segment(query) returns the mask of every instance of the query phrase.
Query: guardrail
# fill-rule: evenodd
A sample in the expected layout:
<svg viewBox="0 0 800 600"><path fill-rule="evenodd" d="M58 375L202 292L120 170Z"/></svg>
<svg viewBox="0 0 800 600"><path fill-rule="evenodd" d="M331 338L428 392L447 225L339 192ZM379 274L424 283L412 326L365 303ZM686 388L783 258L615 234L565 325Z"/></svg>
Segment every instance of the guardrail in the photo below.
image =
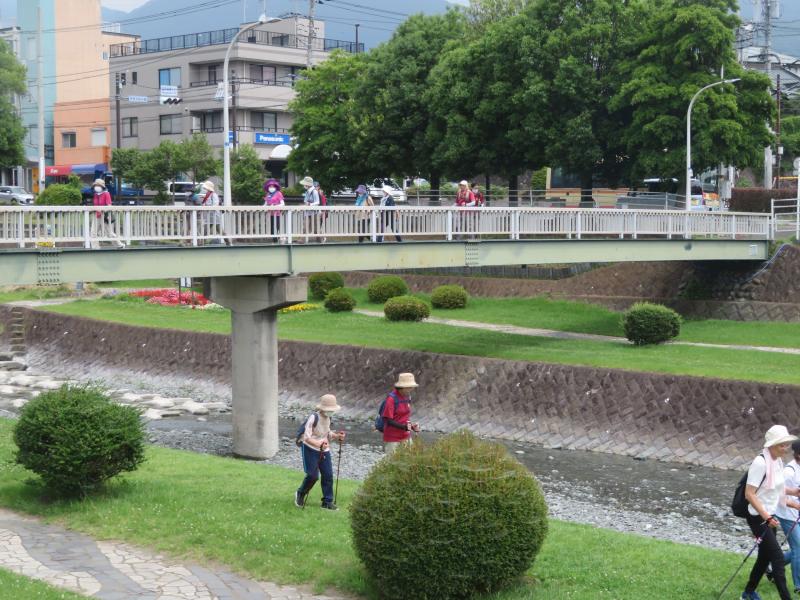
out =
<svg viewBox="0 0 800 600"><path fill-rule="evenodd" d="M773 222L773 239L775 239L781 234L787 233L794 234L795 239L800 240L800 199L795 198L793 199L771 199L771 210Z"/></svg>
<svg viewBox="0 0 800 600"><path fill-rule="evenodd" d="M771 239L773 232L771 215L751 213L722 213L648 210L531 208L379 207L185 207L163 206L57 207L0 207L0 244L23 248L29 245L81 245L86 248L95 247L104 242L126 245L157 242L178 243L195 246L211 243L230 243L234 241L297 243L322 242L329 240L379 242L386 235L398 235L405 239L443 240L488 239L506 240L608 238L614 239L667 238Z"/></svg>

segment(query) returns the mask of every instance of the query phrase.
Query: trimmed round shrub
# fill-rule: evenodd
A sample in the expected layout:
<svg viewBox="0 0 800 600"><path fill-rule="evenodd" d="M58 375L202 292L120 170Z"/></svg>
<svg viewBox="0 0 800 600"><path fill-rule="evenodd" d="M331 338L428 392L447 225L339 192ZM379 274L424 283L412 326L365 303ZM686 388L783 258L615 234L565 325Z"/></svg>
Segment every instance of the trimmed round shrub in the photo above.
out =
<svg viewBox="0 0 800 600"><path fill-rule="evenodd" d="M80 188L69 184L53 184L45 188L37 197L35 201L35 205L41 205L64 206L70 205L77 206L81 204L82 200L82 196Z"/></svg>
<svg viewBox="0 0 800 600"><path fill-rule="evenodd" d="M145 434L138 409L115 404L100 390L94 387L65 385L56 390L43 393L25 406L14 429L14 441L17 446L16 462L38 474L47 489L59 496L82 496L102 486L105 481L124 471L134 471L144 460Z"/></svg>
<svg viewBox="0 0 800 600"><path fill-rule="evenodd" d="M343 288L336 288L327 293L324 303L325 308L332 312L351 312L356 305L356 301L348 291Z"/></svg>
<svg viewBox="0 0 800 600"><path fill-rule="evenodd" d="M413 598L423 600L467 598L476 594L494 591L519 579L532 564L547 535L547 509L541 489L534 477L499 444L480 440L464 430L441 438L433 444L417 443L404 446L375 466L354 496L350 509L351 528L356 553L383 596L393 599Z"/></svg>
<svg viewBox="0 0 800 600"><path fill-rule="evenodd" d="M424 301L412 296L400 296L391 298L384 303L384 313L387 319L394 321L420 321L430 316L430 308Z"/></svg>
<svg viewBox="0 0 800 600"><path fill-rule="evenodd" d="M337 272L324 272L322 273L315 273L309 276L309 288L312 298L319 300L323 300L330 291L337 288L343 288L345 284L343 276Z"/></svg>
<svg viewBox="0 0 800 600"><path fill-rule="evenodd" d="M445 309L456 309L465 307L468 300L468 293L461 285L443 285L435 288L431 296L431 303L433 307Z"/></svg>
<svg viewBox="0 0 800 600"><path fill-rule="evenodd" d="M646 302L635 304L625 312L622 319L625 336L636 345L645 345L663 343L676 337L680 334L681 318L677 312L665 306Z"/></svg>
<svg viewBox="0 0 800 600"><path fill-rule="evenodd" d="M407 284L401 277L388 275L390 276L381 276L377 277L370 282L367 289L368 298L371 302L383 304L389 299L394 297L406 295L409 291Z"/></svg>

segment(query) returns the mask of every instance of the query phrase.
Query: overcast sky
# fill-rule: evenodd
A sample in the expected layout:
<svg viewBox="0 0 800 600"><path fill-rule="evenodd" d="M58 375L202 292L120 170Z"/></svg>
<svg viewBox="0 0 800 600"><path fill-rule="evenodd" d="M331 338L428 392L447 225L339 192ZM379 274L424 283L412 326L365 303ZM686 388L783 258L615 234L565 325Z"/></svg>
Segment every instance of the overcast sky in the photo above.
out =
<svg viewBox="0 0 800 600"><path fill-rule="evenodd" d="M102 4L108 8L119 10L130 11L146 3L148 0L102 0ZM467 4L469 0L449 0L452 2L460 4Z"/></svg>

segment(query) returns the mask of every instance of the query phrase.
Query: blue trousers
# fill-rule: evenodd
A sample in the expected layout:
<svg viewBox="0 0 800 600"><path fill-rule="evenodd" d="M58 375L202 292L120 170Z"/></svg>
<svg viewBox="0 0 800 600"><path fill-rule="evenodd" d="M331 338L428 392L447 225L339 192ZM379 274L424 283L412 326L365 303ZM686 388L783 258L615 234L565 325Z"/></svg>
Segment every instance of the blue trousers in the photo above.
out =
<svg viewBox="0 0 800 600"><path fill-rule="evenodd" d="M778 517L782 529L787 536L790 549L789 553L784 553L784 562L791 565L793 585L795 590L800 589L800 524L793 528L794 521ZM791 530L791 535L788 534Z"/></svg>
<svg viewBox="0 0 800 600"><path fill-rule="evenodd" d="M303 463L303 468L306 475L298 491L304 495L312 488L321 474L321 485L323 494L322 501L325 503L332 503L334 499L333 480L333 471L332 460L330 451L323 452L321 456L319 450L311 448L304 444L300 446Z"/></svg>

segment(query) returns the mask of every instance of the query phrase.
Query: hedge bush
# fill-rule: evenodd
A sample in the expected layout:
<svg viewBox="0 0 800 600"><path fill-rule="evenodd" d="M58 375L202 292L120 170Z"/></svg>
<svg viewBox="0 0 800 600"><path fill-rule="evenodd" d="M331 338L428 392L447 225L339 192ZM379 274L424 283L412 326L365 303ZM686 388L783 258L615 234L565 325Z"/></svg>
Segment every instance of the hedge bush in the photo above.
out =
<svg viewBox="0 0 800 600"><path fill-rule="evenodd" d="M442 438L433 444L416 443L402 447L374 467L354 497L349 511L355 551L383 596L393 599L415 598L421 600L467 598L476 594L493 591L518 579L533 563L547 535L547 508L539 485L530 473L499 444L479 440L470 432L458 432Z"/></svg>
<svg viewBox="0 0 800 600"><path fill-rule="evenodd" d="M106 480L124 471L134 471L144 460L144 448L145 434L138 409L114 404L101 390L88 386L80 387L65 385L56 390L43 393L25 406L14 429L14 441L17 446L16 462L38 474L47 489L59 496L81 496L102 486Z"/></svg>
<svg viewBox="0 0 800 600"><path fill-rule="evenodd" d="M636 345L643 345L663 343L678 336L680 332L681 318L677 312L665 306L646 302L635 304L625 312L622 319L625 336Z"/></svg>
<svg viewBox="0 0 800 600"><path fill-rule="evenodd" d="M388 275L377 277L370 282L367 289L368 298L371 302L383 304L389 299L394 297L406 295L409 291L407 284L401 277Z"/></svg>
<svg viewBox="0 0 800 600"><path fill-rule="evenodd" d="M315 273L309 276L309 288L312 298L319 300L325 299L327 294L332 290L338 288L342 288L345 284L343 276L337 272L325 272L321 273Z"/></svg>
<svg viewBox="0 0 800 600"><path fill-rule="evenodd" d="M468 294L464 287L457 285L443 285L435 288L431 296L431 303L434 308L453 309L464 308L468 300Z"/></svg>
<svg viewBox="0 0 800 600"><path fill-rule="evenodd" d="M430 316L430 308L424 301L412 296L397 296L386 301L384 305L384 313L387 319L394 321L420 321Z"/></svg>
<svg viewBox="0 0 800 600"><path fill-rule="evenodd" d="M356 301L348 291L343 288L337 288L330 291L327 295L324 302L325 308L332 312L351 312L356 305Z"/></svg>
<svg viewBox="0 0 800 600"><path fill-rule="evenodd" d="M744 212L771 213L771 199L787 199L796 197L796 187L792 188L783 187L779 189L755 188L733 188L729 207L729 211Z"/></svg>
<svg viewBox="0 0 800 600"><path fill-rule="evenodd" d="M67 184L54 184L45 188L37 197L35 201L35 205L58 206L77 206L82 204L82 196L80 188Z"/></svg>

